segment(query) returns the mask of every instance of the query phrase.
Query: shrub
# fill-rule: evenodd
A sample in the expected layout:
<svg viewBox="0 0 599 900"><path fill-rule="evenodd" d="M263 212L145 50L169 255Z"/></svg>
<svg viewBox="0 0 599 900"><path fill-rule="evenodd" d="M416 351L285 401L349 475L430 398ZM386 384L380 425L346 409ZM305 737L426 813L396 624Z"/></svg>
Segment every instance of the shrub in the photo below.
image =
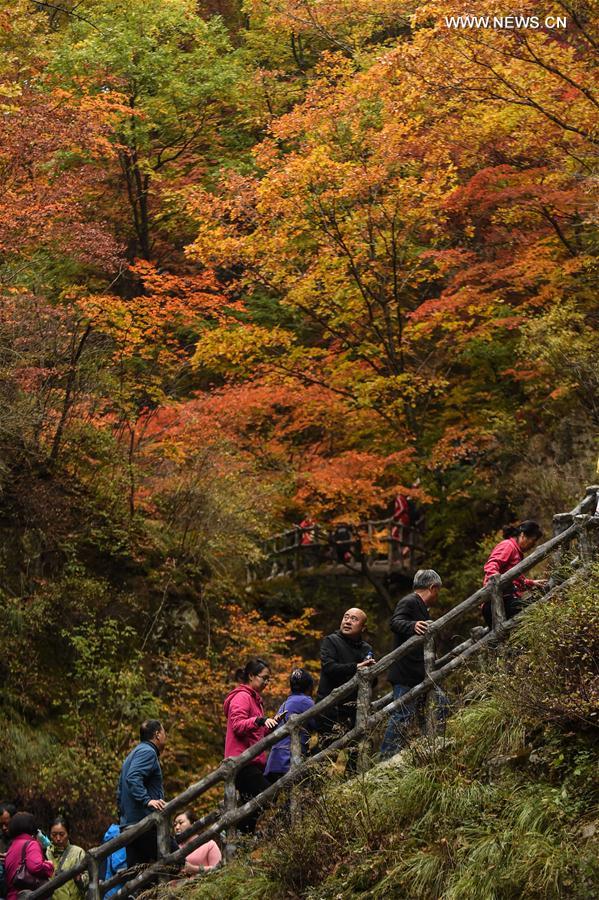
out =
<svg viewBox="0 0 599 900"><path fill-rule="evenodd" d="M545 604L537 604L529 609L524 622L510 643L520 653L506 671L502 684L503 695L520 717L539 722L554 722L568 728L580 729L599 726L599 568L595 567L564 594Z"/></svg>

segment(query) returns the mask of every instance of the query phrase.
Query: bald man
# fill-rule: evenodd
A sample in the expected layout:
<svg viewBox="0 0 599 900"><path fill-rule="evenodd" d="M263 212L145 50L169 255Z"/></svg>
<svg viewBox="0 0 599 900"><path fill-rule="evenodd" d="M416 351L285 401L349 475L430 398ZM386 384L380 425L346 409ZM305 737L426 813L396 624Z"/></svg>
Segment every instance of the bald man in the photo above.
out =
<svg viewBox="0 0 599 900"><path fill-rule="evenodd" d="M350 608L343 614L339 630L329 635L323 639L320 652L321 672L317 695L317 702L330 694L333 689L343 684L353 677L357 670L375 664L373 649L364 639L363 634L367 620L366 613L358 608ZM325 735L330 735L333 730L347 730L355 725L357 692L346 698L339 706L318 717L318 731Z"/></svg>

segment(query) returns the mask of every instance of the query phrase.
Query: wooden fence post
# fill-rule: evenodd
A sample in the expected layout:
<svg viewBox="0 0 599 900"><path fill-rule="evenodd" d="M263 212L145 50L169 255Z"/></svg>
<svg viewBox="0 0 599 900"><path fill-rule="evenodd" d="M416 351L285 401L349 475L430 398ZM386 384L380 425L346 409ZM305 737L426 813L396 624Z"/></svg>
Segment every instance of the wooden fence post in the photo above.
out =
<svg viewBox="0 0 599 900"><path fill-rule="evenodd" d="M158 859L161 860L167 856L170 852L171 837L170 834L170 817L167 815L161 815L156 826L157 832L157 850ZM159 882L164 883L169 880L170 876L165 873L159 876Z"/></svg>
<svg viewBox="0 0 599 900"><path fill-rule="evenodd" d="M387 562L387 570L390 575L393 571L393 566L396 549L392 535L394 526L392 520L390 520L387 525L387 537L388 541Z"/></svg>
<svg viewBox="0 0 599 900"><path fill-rule="evenodd" d="M372 692L372 681L367 670L358 670L359 678L356 712L356 726L364 729L364 734L359 740L358 756L357 761L357 768L359 772L365 771L368 766L369 742L367 731L368 720L371 712Z"/></svg>
<svg viewBox="0 0 599 900"><path fill-rule="evenodd" d="M592 562L593 556L593 549L589 534L588 525L591 515L576 515L575 520L581 527L578 536L578 543L580 558L583 565L587 566Z"/></svg>
<svg viewBox="0 0 599 900"><path fill-rule="evenodd" d="M303 759L301 739L301 730L299 726L291 729L290 740L290 768L294 770L301 766ZM298 788L296 784L292 784L290 792L290 811L293 822L297 818L298 808ZM292 715L289 720L292 722L296 715Z"/></svg>
<svg viewBox="0 0 599 900"><path fill-rule="evenodd" d="M224 784L224 809L226 813L237 809L237 791L235 783L236 769L232 767L230 771L227 775ZM227 825L226 830L226 837L223 854L225 861L229 861L233 856L236 850L237 830L235 825Z"/></svg>
<svg viewBox="0 0 599 900"><path fill-rule="evenodd" d="M423 648L425 674L432 683L431 688L426 695L425 701L425 730L428 737L434 736L436 732L437 722L437 714L434 682L435 664L435 654L434 635L427 635Z"/></svg>
<svg viewBox="0 0 599 900"><path fill-rule="evenodd" d="M86 894L86 900L101 900L99 872L99 864L97 860L90 856L88 862L89 882Z"/></svg>
<svg viewBox="0 0 599 900"><path fill-rule="evenodd" d="M299 572L301 565L301 539L302 533L300 529L296 528L293 534L293 570L295 573Z"/></svg>
<svg viewBox="0 0 599 900"><path fill-rule="evenodd" d="M499 583L500 575L492 575L487 584L490 593L490 597L492 618L492 629L499 637L503 631L503 626L506 620L505 602L502 589Z"/></svg>

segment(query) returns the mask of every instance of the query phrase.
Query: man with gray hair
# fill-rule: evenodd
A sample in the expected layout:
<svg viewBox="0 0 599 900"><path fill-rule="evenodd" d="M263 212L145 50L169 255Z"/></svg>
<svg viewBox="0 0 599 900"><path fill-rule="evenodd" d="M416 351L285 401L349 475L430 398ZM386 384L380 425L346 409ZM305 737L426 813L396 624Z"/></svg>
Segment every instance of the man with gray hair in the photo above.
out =
<svg viewBox="0 0 599 900"><path fill-rule="evenodd" d="M443 582L437 572L431 569L423 569L416 572L413 582L413 591L398 602L390 622L395 641L394 648L398 648L415 635L424 635L430 624L431 616L428 608L436 603ZM389 670L388 676L393 688L393 697L397 699L407 693L411 688L425 680L424 657L424 649L422 645L412 650L393 663ZM399 707L390 717L381 748L381 755L386 757L397 753L406 742L406 730L410 720L416 716L422 721L425 698L423 695L415 700ZM436 688L436 698L440 711L446 711L447 700L444 694Z"/></svg>

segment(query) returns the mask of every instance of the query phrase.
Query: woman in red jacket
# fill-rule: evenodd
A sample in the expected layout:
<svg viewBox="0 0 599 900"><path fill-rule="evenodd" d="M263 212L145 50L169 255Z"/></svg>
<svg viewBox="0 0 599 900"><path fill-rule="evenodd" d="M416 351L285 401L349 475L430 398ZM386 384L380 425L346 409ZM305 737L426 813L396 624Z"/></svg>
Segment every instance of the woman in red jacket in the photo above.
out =
<svg viewBox="0 0 599 900"><path fill-rule="evenodd" d="M509 526L503 529L504 539L494 547L484 566L484 579L483 584L487 584L491 576L498 574L503 574L523 560L525 553L532 549L542 535L542 531L537 523L531 520L527 520L516 526ZM545 586L546 580L533 580L521 575L513 580L512 584L504 587L503 592L506 615L509 619L522 609L521 597L529 588ZM492 627L491 605L490 600L486 600L482 607L483 616L487 625Z"/></svg>
<svg viewBox="0 0 599 900"><path fill-rule="evenodd" d="M271 730L276 727L279 721L277 717L269 718L265 716L263 703L261 695L270 680L270 671L267 663L260 659L255 658L248 661L243 669L239 669L236 674L240 684L228 694L224 702L224 709L227 720L227 726L225 742L225 757L237 756L259 741ZM267 755L263 752L254 758L236 774L235 783L243 803L256 796L269 787L270 783L264 775ZM254 832L260 814L258 810L239 823L239 830L248 833Z"/></svg>
<svg viewBox="0 0 599 900"><path fill-rule="evenodd" d="M16 900L19 892L33 889L33 884L28 887L21 884L15 884L15 877L24 860L28 875L38 880L38 887L54 875L54 866L51 861L45 860L40 846L35 836L37 832L37 825L33 815L26 812L18 812L11 818L8 830L8 836L11 841L5 860L5 876L7 888L7 900Z"/></svg>

